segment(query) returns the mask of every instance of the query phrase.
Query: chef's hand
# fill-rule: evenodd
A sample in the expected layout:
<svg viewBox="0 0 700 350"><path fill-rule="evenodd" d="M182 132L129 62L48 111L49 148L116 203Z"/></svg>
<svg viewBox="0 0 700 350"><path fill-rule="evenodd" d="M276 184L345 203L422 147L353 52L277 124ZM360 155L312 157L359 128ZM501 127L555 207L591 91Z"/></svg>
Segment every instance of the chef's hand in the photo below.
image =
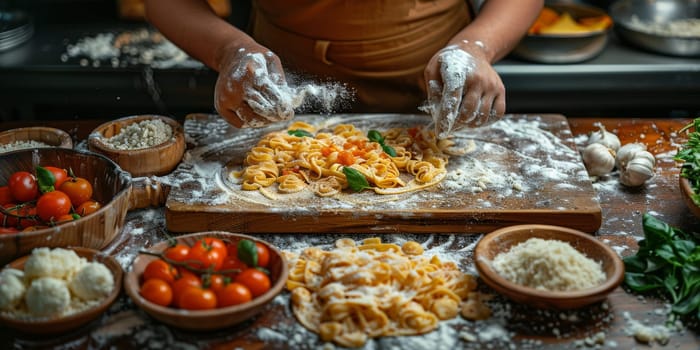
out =
<svg viewBox="0 0 700 350"><path fill-rule="evenodd" d="M237 127L260 127L272 123L291 119L294 115L294 111L291 96L279 58L272 52L266 48L257 44L250 44L245 47L232 47L224 52L219 69L219 74L215 88L215 106L217 111L230 123Z"/></svg>
<svg viewBox="0 0 700 350"><path fill-rule="evenodd" d="M465 127L475 127L489 124L501 118L505 112L505 88L499 76L488 60L480 43L471 43L463 40L460 44L447 46L432 57L425 70L425 80L427 85L428 105L423 108L432 116L438 138L445 138L452 132Z"/></svg>

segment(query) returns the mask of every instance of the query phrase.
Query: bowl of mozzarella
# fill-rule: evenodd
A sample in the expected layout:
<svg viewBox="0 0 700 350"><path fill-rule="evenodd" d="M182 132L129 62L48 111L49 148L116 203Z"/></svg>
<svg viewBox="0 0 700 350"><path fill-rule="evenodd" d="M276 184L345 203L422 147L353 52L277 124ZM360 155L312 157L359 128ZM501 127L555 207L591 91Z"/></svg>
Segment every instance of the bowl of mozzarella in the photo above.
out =
<svg viewBox="0 0 700 350"><path fill-rule="evenodd" d="M0 272L0 324L25 333L42 334L55 334L62 333L82 327L101 316L118 297L121 290L123 272L118 262L112 257L93 249L79 247L65 248L52 248L44 247L34 249L31 254L15 260L5 266Z"/></svg>

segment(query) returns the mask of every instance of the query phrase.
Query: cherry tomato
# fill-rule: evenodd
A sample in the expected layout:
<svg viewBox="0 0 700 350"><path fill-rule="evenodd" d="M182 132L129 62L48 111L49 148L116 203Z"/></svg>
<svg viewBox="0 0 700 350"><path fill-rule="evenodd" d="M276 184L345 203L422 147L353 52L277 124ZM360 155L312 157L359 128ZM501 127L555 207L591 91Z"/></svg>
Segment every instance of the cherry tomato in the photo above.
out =
<svg viewBox="0 0 700 350"><path fill-rule="evenodd" d="M180 308L190 310L204 310L217 308L217 299L215 293L211 290L198 287L187 287L179 297L178 302Z"/></svg>
<svg viewBox="0 0 700 350"><path fill-rule="evenodd" d="M34 226L29 226L23 229L22 232L30 232L39 230L44 229L50 227L48 226L41 226L38 225Z"/></svg>
<svg viewBox="0 0 700 350"><path fill-rule="evenodd" d="M0 227L0 234L10 234L20 232L19 230L13 227Z"/></svg>
<svg viewBox="0 0 700 350"><path fill-rule="evenodd" d="M221 254L219 249L215 249L203 240L199 240L190 250L187 261L188 260L194 261L190 265L195 268L204 269L212 268L215 270L219 270L222 265L225 257Z"/></svg>
<svg viewBox="0 0 700 350"><path fill-rule="evenodd" d="M257 251L258 262L258 266L263 267L267 267L269 263L270 257L270 252L268 247L262 243L258 242L255 242L256 247Z"/></svg>
<svg viewBox="0 0 700 350"><path fill-rule="evenodd" d="M228 281L228 278L222 275L218 274L208 274L202 276L202 282L204 287L212 290L215 294L222 290Z"/></svg>
<svg viewBox="0 0 700 350"><path fill-rule="evenodd" d="M159 279L154 278L145 281L141 287L140 294L147 300L158 305L167 306L171 304L173 299L173 292L171 287L168 283L164 281Z"/></svg>
<svg viewBox="0 0 700 350"><path fill-rule="evenodd" d="M191 273L181 273L180 277L172 284L173 296L173 301L174 305L179 307L179 301L181 297L185 290L191 287L197 287L201 289L202 283L199 277L194 274L190 272Z"/></svg>
<svg viewBox="0 0 700 350"><path fill-rule="evenodd" d="M236 258L229 255L224 261L219 271L223 272L226 271L239 270L236 272L224 273L224 275L228 277L233 278L241 272L247 269L248 267L247 265Z"/></svg>
<svg viewBox="0 0 700 350"><path fill-rule="evenodd" d="M91 198L93 193L93 189L91 184L87 180L83 178L76 177L66 180L59 188L59 190L65 193L70 198L71 202L74 206L79 206Z"/></svg>
<svg viewBox="0 0 700 350"><path fill-rule="evenodd" d="M253 268L248 268L250 269L245 270L237 276L236 275L235 281L244 285L249 289L254 297L256 297L263 294L269 290L271 285L270 279L265 273L257 269Z"/></svg>
<svg viewBox="0 0 700 350"><path fill-rule="evenodd" d="M7 203L11 203L15 200L12 197L10 190L8 186L4 186L0 187L0 205L9 204Z"/></svg>
<svg viewBox="0 0 700 350"><path fill-rule="evenodd" d="M53 222L56 224L58 224L72 221L77 220L73 215L74 214L66 214L54 219Z"/></svg>
<svg viewBox="0 0 700 350"><path fill-rule="evenodd" d="M143 280L146 281L150 279L159 279L171 284L175 281L175 277L177 276L177 270L173 266L161 259L158 259L150 261L144 270L143 275Z"/></svg>
<svg viewBox="0 0 700 350"><path fill-rule="evenodd" d="M7 215L0 213L0 223L2 223L2 226L9 227L13 227L17 226L18 222L18 218L11 215ZM19 211L18 204L9 203L4 205L3 204L4 209L11 214L20 215Z"/></svg>
<svg viewBox="0 0 700 350"><path fill-rule="evenodd" d="M39 221L36 218L37 214L37 210L35 206L30 204L22 206L15 212L23 217L17 219L20 227L24 228L39 225Z"/></svg>
<svg viewBox="0 0 700 350"><path fill-rule="evenodd" d="M55 189L58 189L62 183L68 180L68 174L66 170L57 167L49 166L44 166L43 168L49 171L54 175L55 181L53 185Z"/></svg>
<svg viewBox="0 0 700 350"><path fill-rule="evenodd" d="M71 207L71 201L68 195L60 191L50 191L52 192L47 192L42 195L37 202L36 207L37 215L46 222L57 219L59 217L70 213Z"/></svg>
<svg viewBox="0 0 700 350"><path fill-rule="evenodd" d="M226 285L223 289L216 293L217 297L217 307L223 307L245 303L250 301L253 299L251 291L244 285L240 283L233 282Z"/></svg>
<svg viewBox="0 0 700 350"><path fill-rule="evenodd" d="M14 199L20 202L27 202L36 199L39 194L38 184L35 175L25 171L20 171L12 174L8 181L8 185L11 194Z"/></svg>
<svg viewBox="0 0 700 350"><path fill-rule="evenodd" d="M75 210L75 212L81 216L85 216L95 212L101 208L101 204L99 202L92 200L88 200L79 205Z"/></svg>
<svg viewBox="0 0 700 350"><path fill-rule="evenodd" d="M178 243L177 244L168 248L164 252L164 256L170 260L180 262L184 261L188 258L190 247L184 244Z"/></svg>
<svg viewBox="0 0 700 350"><path fill-rule="evenodd" d="M225 243L220 239L212 237L207 237L203 239L206 244L212 248L210 249L217 250L222 257L222 260L226 258L228 254L227 248Z"/></svg>

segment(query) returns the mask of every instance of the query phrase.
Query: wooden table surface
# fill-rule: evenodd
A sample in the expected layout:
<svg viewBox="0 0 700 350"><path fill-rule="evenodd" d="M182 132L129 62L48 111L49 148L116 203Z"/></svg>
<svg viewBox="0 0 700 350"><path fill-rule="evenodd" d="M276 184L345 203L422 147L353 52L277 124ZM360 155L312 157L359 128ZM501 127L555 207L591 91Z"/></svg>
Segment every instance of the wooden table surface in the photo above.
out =
<svg viewBox="0 0 700 350"><path fill-rule="evenodd" d="M685 330L671 333L670 342L666 345L637 343L628 333L626 316L649 325L663 324L666 318L663 300L653 296L638 296L618 287L604 303L580 310L561 312L537 310L496 298L494 320L502 323L508 333L499 340L467 342L460 338L459 332L464 331L477 335L485 330L484 323L463 321L449 322L433 333L421 336L375 342L374 347L415 348L430 346L436 349L449 348L517 348L568 349L587 348L582 340L599 332L605 333L605 342L597 348L638 349L700 349L700 328L698 320L687 322ZM63 349L112 348L211 348L215 349L242 348L317 348L323 345L314 334L306 332L296 322L283 298L278 297L263 314L239 326L213 332L201 333L171 329L153 320L134 306L125 294L101 319L73 332L50 338L17 333L7 328L0 328L0 343L5 348L59 348ZM625 256L635 253L638 240L643 236L642 215L647 212L683 230L699 232L700 220L691 214L682 200L678 185L678 164L671 159L686 137L675 132L691 121L685 119L585 118L568 118L573 135L580 141L600 123L619 136L623 144L634 142L643 142L657 158L657 175L642 188L632 190L621 187L613 177L594 184L602 210L603 222L595 236ZM141 246L165 239L166 235L162 208L134 210L129 213L121 236L105 251L124 257L134 253ZM103 120L85 121L57 121L48 124L68 131L80 142ZM276 242L288 240L328 243L340 237L332 235L299 236L289 237L263 235L262 238ZM453 240L452 235L433 235L434 242L449 244L456 250L477 240L478 234ZM0 124L0 131L38 123L13 122Z"/></svg>

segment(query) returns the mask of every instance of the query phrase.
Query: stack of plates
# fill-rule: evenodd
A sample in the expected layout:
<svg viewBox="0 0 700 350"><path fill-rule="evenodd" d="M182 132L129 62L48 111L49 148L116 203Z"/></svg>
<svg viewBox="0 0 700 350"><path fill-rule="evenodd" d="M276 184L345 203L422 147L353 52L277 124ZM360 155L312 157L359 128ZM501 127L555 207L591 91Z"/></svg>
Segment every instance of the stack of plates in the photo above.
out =
<svg viewBox="0 0 700 350"><path fill-rule="evenodd" d="M7 50L23 43L30 39L33 34L34 30L33 24L29 18L24 12L16 11L0 11L0 51Z"/></svg>

